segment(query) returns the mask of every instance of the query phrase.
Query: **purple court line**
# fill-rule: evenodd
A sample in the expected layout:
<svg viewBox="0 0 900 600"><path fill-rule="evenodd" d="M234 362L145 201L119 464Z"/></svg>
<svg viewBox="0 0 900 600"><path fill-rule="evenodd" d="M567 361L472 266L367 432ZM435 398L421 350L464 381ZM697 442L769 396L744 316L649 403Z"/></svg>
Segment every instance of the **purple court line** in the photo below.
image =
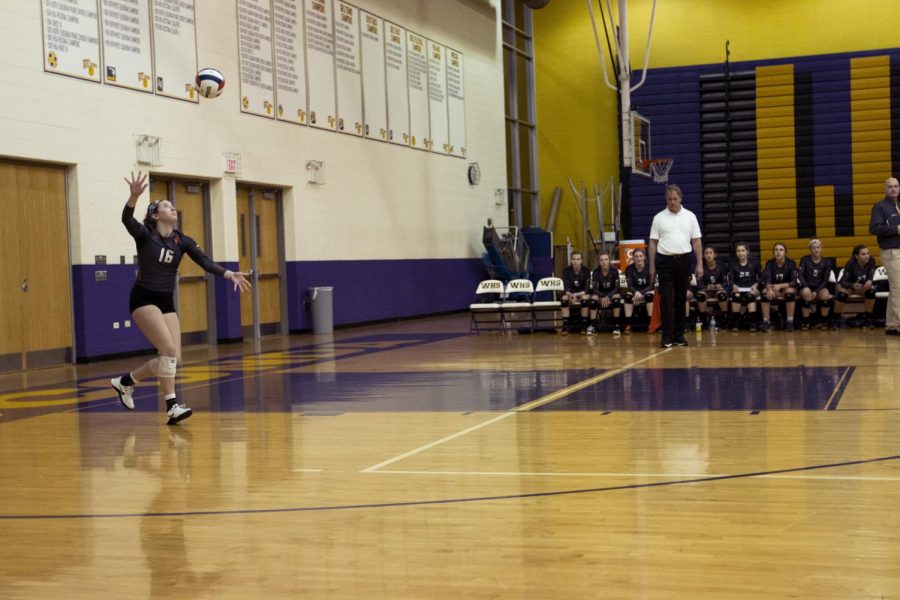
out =
<svg viewBox="0 0 900 600"><path fill-rule="evenodd" d="M288 348L277 352L289 353L316 350L325 346L334 346L340 344L350 345L368 343L375 341L397 341L398 345L385 348L363 348L356 352L338 357L329 357L318 359L312 359L296 366L307 366L324 362L356 357L365 354L376 353L463 337L473 335L469 333L455 332L448 332L444 333L398 334L375 334L325 342L317 342ZM219 357L210 361L200 361L191 364L214 364L221 362L245 358L247 354L240 353Z"/></svg>
<svg viewBox="0 0 900 600"><path fill-rule="evenodd" d="M300 362L275 366L263 371L255 371L248 373L242 369L235 369L228 377L185 385L178 384L182 390L196 389L225 382L230 382L249 379L268 374L278 370L297 368L362 356L370 354L407 348L469 335L468 333L448 333L444 334L425 334L428 338L411 336L399 338L409 340L387 348L364 348L348 354L317 359L312 359ZM243 358L244 354L236 354L223 357L219 357L212 361L199 361L187 363L183 366L211 365L230 360L235 360ZM114 404L118 402L116 398L109 400L98 400L81 404L64 412L76 412L96 407L102 403ZM326 342L293 347L281 352L300 352L306 350L313 350L327 343ZM148 388L142 392L134 394L134 399L156 398L158 390ZM351 338L333 343L363 343L370 336L362 338ZM76 380L75 385L96 380L106 380L104 377ZM90 389L85 391L94 391Z"/></svg>
<svg viewBox="0 0 900 600"><path fill-rule="evenodd" d="M217 511L199 511L97 514L38 515L0 515L0 520L98 519L107 518L182 517L191 516L221 516L253 514L289 513L388 508L467 503L547 497L608 492L637 489L665 487L739 479L833 468L898 460L900 455L891 455L882 457L783 469L669 481L569 490L502 495L384 503L261 509L241 509Z"/></svg>

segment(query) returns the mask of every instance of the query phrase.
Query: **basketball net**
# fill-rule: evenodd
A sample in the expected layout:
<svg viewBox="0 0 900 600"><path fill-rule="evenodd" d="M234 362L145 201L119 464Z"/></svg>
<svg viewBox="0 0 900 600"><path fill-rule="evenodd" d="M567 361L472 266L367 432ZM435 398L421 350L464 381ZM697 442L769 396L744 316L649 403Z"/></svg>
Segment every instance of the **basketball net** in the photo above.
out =
<svg viewBox="0 0 900 600"><path fill-rule="evenodd" d="M652 159L645 161L644 168L648 170L651 174L654 182L659 183L668 183L668 175L674 163L674 159L670 158L660 158L658 159Z"/></svg>

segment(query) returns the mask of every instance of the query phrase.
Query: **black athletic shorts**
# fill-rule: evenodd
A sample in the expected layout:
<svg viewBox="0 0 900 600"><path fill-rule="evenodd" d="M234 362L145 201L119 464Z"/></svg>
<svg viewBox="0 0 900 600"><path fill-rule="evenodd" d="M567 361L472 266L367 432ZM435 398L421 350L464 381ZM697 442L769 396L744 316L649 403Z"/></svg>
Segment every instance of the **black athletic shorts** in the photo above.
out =
<svg viewBox="0 0 900 600"><path fill-rule="evenodd" d="M139 307L150 305L158 307L163 314L176 312L173 292L160 292L154 291L135 285L132 289L129 301L129 309L132 314Z"/></svg>

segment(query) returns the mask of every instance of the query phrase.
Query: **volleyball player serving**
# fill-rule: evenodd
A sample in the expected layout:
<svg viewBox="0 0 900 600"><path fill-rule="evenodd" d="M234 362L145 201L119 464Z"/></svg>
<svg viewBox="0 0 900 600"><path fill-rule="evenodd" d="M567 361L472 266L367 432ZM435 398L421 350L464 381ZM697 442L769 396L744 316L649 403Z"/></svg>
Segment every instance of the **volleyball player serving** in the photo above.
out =
<svg viewBox="0 0 900 600"><path fill-rule="evenodd" d="M171 425L190 417L193 411L176 400L175 377L181 354L181 336L180 325L174 302L174 292L178 275L177 269L185 253L206 271L233 281L235 291L246 292L252 288L246 274L227 270L206 256L195 241L174 228L179 218L175 206L168 200L150 202L142 224L133 217L137 200L145 190L147 177L139 172L137 177L124 178L130 189L130 195L122 213L122 222L136 243L139 268L137 278L130 294L129 308L135 323L158 352L158 356L146 362L134 371L112 379L111 383L124 407L130 410L134 409L133 388L136 383L154 375L158 378L160 390L166 402L167 423Z"/></svg>

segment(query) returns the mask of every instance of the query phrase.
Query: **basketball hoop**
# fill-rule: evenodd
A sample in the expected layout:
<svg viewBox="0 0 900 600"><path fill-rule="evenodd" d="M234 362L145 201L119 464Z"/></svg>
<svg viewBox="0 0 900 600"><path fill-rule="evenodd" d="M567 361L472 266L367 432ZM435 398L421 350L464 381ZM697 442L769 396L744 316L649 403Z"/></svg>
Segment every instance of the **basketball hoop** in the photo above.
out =
<svg viewBox="0 0 900 600"><path fill-rule="evenodd" d="M670 158L656 158L642 161L642 167L645 171L649 171L652 176L654 182L659 183L668 183L668 174L674 163L674 159Z"/></svg>

